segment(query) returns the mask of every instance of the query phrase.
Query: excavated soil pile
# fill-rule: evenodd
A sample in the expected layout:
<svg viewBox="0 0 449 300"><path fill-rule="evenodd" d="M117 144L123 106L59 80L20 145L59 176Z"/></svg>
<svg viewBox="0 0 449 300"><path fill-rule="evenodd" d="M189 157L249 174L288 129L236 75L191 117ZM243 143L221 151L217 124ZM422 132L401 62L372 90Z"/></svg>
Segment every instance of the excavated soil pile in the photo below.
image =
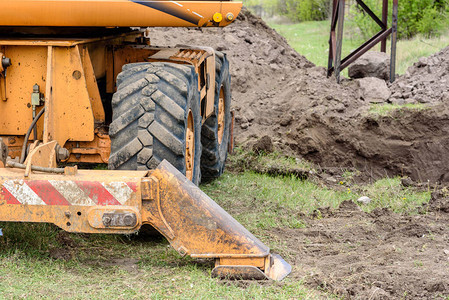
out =
<svg viewBox="0 0 449 300"><path fill-rule="evenodd" d="M275 229L271 231L272 239L282 239L285 243L284 258L295 265L291 276L303 280L311 287L326 290L348 299L445 299L449 293L448 269L449 257L449 226L449 214L440 208L448 208L449 198L437 194L423 210L427 213L411 216L402 216L385 209L379 209L369 213L362 212L356 203L344 201L337 210L321 209L320 218L306 221L306 228L298 229Z"/></svg>
<svg viewBox="0 0 449 300"><path fill-rule="evenodd" d="M449 49L445 50L427 59L423 59L390 87L392 94L389 100L394 103L432 103L426 110L399 110L382 117L369 112L371 105L364 97L359 81L344 80L341 85L326 77L325 69L315 66L292 49L285 40L260 19L245 10L233 25L226 28L199 29L173 28L152 29L152 44L173 46L177 44L208 45L226 53L231 62L233 105L236 111L236 142L268 152L274 147L285 153L300 156L326 167L355 167L374 177L389 175L408 175L419 181L449 181L449 110L444 101L447 97L447 83L449 68ZM316 219L305 219L306 229L273 229L270 233L272 240L283 240L282 254L294 267L291 277L303 280L311 287L335 293L349 299L431 299L448 296L449 227L449 201L444 193L434 193L432 200L414 216L397 215L387 210L377 210L369 214L362 212L354 202L345 202L336 210L323 208Z"/></svg>
<svg viewBox="0 0 449 300"><path fill-rule="evenodd" d="M429 57L423 57L419 59L419 61L409 68L406 73L395 81L391 87L393 94L392 96L393 102L402 100L406 103L426 103L437 104L443 102L449 102L449 46L441 51Z"/></svg>
<svg viewBox="0 0 449 300"><path fill-rule="evenodd" d="M421 111L401 109L384 118L369 113L370 103L365 100L358 81L345 81L339 86L334 79L326 77L324 68L315 66L293 50L283 38L261 20L244 10L234 24L225 28L198 29L176 28L152 29L152 44L173 46L177 44L208 45L226 53L231 62L233 105L236 111L236 139L238 143L251 145L264 136L269 136L277 150L303 157L325 167L354 167L374 177L389 175L407 175L418 181L449 182L449 138L449 111L447 105L440 103L448 96L441 91L448 86L440 80L446 80L449 67L447 50L417 64L391 87L393 100L407 102L431 102L433 106Z"/></svg>

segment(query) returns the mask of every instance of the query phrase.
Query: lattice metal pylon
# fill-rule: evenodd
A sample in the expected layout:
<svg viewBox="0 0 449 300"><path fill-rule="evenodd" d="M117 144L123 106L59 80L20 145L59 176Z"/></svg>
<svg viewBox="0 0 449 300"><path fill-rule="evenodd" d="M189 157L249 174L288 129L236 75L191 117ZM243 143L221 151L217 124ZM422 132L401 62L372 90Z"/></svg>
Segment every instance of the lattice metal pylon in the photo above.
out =
<svg viewBox="0 0 449 300"><path fill-rule="evenodd" d="M345 0L333 0L333 5L331 23L331 27L329 43L329 56L327 74L329 78L334 72L338 83L340 80L340 72L347 67L353 62L369 50L380 42L382 52L386 52L386 45L387 37L391 34L391 51L390 74L390 83L395 80L396 47L397 35L398 0L393 0L392 24L389 29L387 25L388 17L388 0L383 0L382 13L382 20L365 4L363 0L355 0L380 27L380 31L343 59L341 58L343 39L344 20L345 10Z"/></svg>

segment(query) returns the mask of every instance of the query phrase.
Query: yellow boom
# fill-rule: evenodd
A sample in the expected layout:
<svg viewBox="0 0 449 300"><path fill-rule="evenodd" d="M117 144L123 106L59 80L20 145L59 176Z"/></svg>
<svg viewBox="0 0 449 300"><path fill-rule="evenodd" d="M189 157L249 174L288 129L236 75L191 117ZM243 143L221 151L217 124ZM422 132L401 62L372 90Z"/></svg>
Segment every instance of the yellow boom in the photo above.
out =
<svg viewBox="0 0 449 300"><path fill-rule="evenodd" d="M236 18L243 4L235 2L201 1L153 1L105 0L86 1L82 0L1 0L0 4L0 26L51 26L74 27L180 27L227 26Z"/></svg>

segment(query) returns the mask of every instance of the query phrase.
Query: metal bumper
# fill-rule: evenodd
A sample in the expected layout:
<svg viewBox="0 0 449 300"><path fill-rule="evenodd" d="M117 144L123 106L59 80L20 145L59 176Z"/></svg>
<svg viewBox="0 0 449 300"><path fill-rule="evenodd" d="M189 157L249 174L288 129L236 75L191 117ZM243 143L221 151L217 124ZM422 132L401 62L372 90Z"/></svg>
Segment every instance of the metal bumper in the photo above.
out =
<svg viewBox="0 0 449 300"><path fill-rule="evenodd" d="M194 258L214 258L216 263L211 275L215 277L237 279L266 279L281 280L291 272L291 267L278 255L270 253L270 249L254 236L168 162L164 161L154 171L99 171L93 170L79 171L73 175L39 174L34 173L25 179L23 170L4 168L0 168L0 221L31 222L42 222L53 223L65 230L71 232L98 233L130 233L138 231L143 224L150 224L166 237L175 250L182 256L189 255Z"/></svg>

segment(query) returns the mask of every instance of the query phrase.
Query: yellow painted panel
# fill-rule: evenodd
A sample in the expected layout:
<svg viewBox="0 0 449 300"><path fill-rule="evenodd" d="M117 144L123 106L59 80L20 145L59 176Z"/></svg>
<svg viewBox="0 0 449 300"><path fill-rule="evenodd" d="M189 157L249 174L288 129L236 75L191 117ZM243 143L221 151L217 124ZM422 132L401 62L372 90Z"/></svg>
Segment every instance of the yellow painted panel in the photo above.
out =
<svg viewBox="0 0 449 300"><path fill-rule="evenodd" d="M45 89L45 80L47 57L47 47L8 46L10 47L3 47L3 52L5 56L11 59L12 65L6 70L6 89L7 101L0 101L0 135L24 135L32 122L32 117L31 96L33 89L33 85L37 83L40 87L43 93ZM43 121L38 122L38 132L42 132L43 128ZM42 137L41 133L38 137Z"/></svg>
<svg viewBox="0 0 449 300"><path fill-rule="evenodd" d="M64 145L66 141L92 141L94 138L94 120L91 103L88 92L84 70L82 65L79 47L53 47L49 53L52 53L51 63L52 69L51 74L46 75L52 77L47 81L46 94L46 118L47 126L44 141L56 140L60 146Z"/></svg>

